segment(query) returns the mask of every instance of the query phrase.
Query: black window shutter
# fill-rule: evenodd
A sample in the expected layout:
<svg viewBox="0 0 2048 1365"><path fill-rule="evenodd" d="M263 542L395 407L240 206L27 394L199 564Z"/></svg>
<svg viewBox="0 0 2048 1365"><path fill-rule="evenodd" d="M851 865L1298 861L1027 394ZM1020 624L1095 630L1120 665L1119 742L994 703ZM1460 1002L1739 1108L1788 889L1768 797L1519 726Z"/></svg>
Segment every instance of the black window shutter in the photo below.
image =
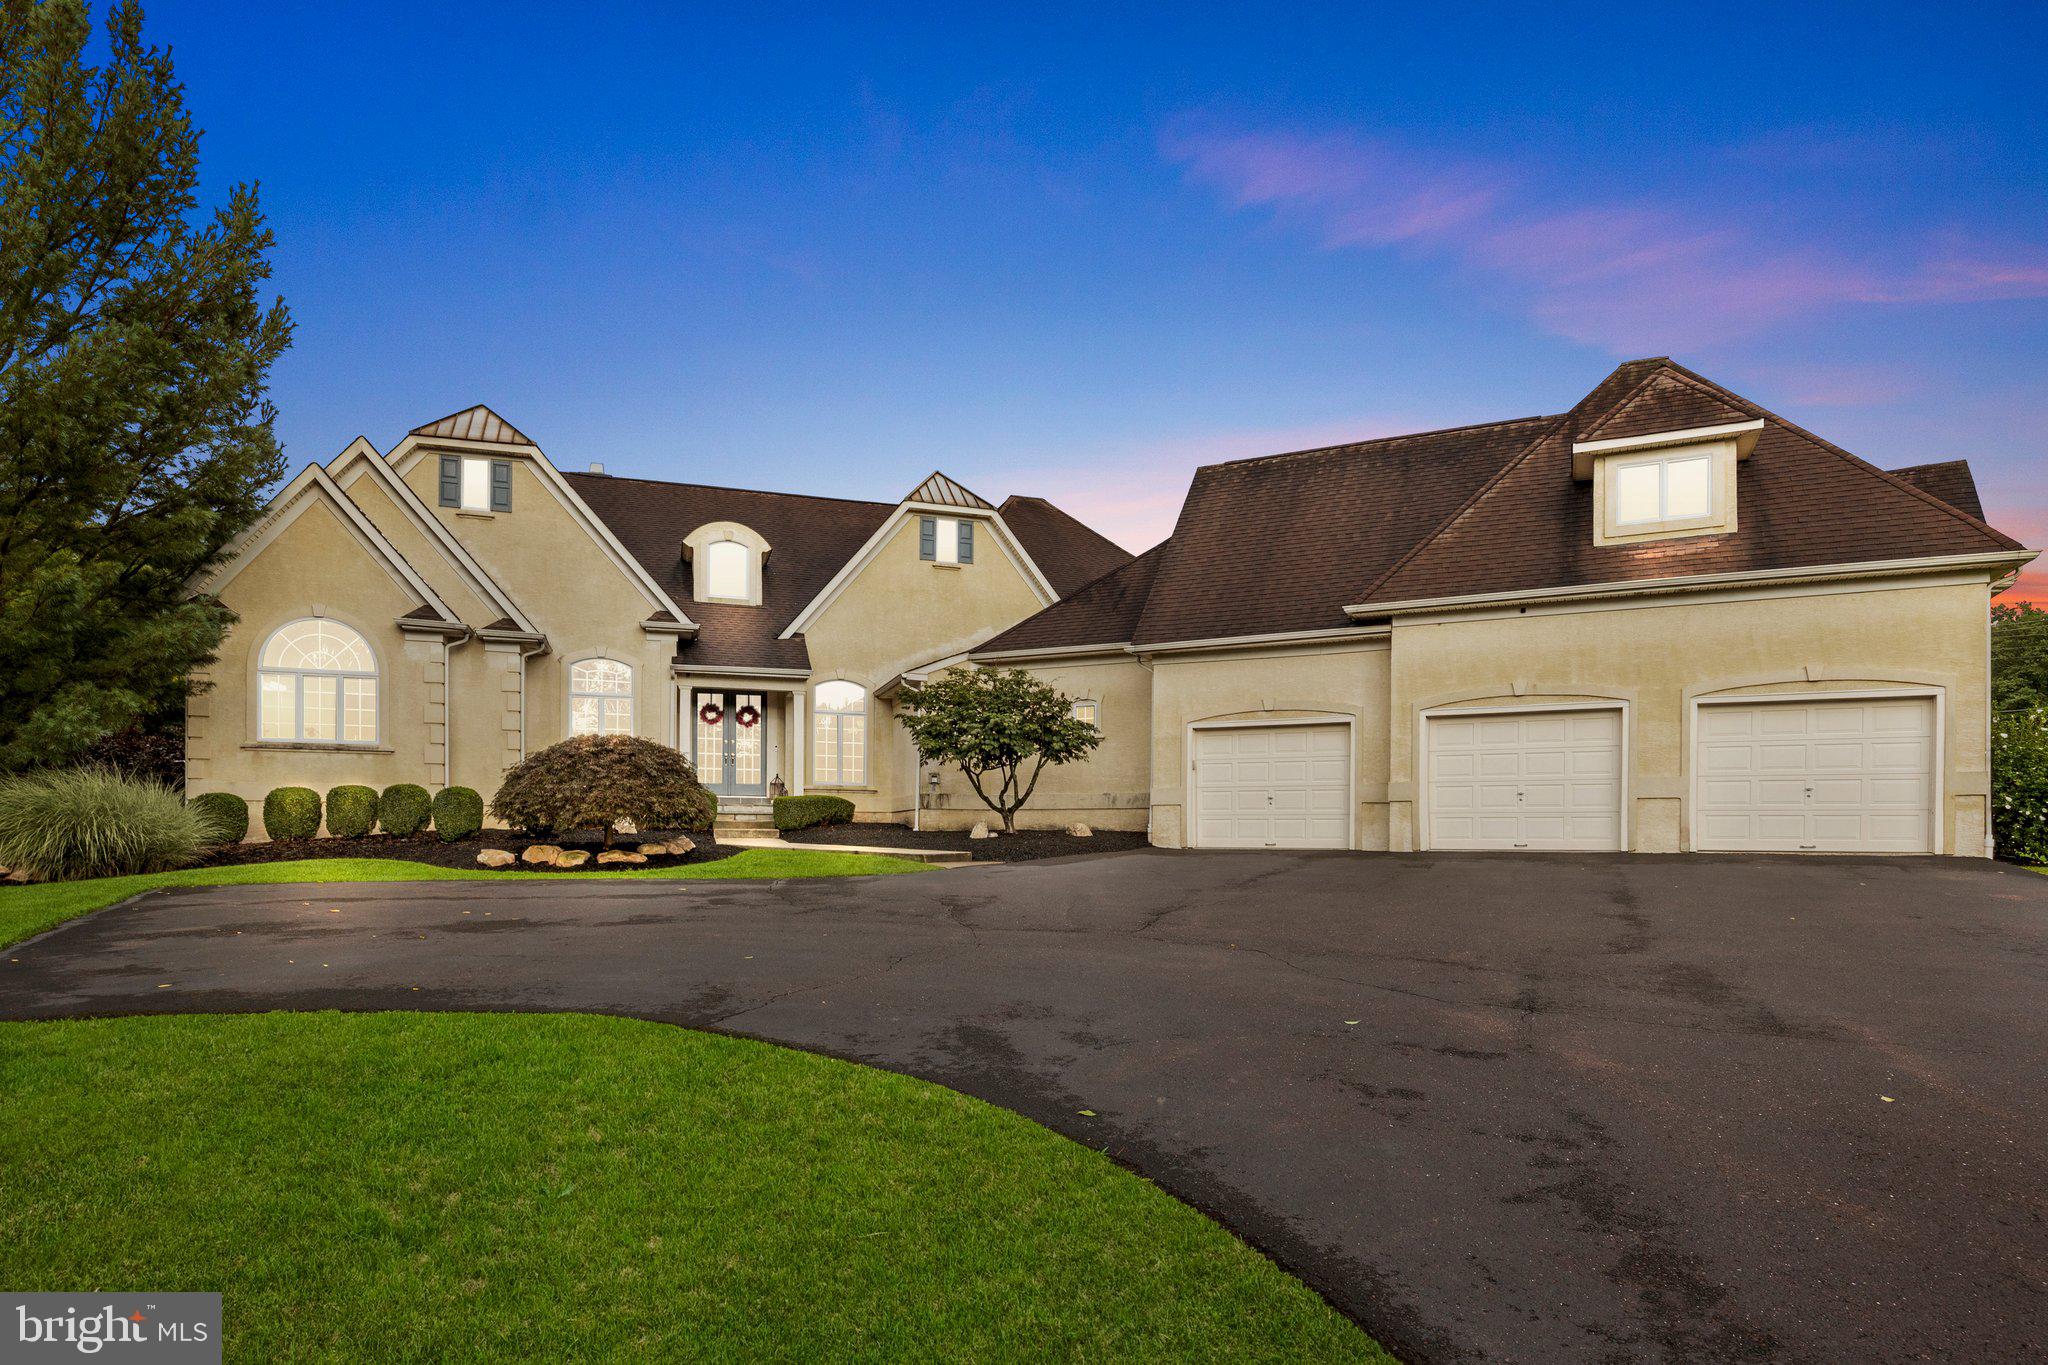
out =
<svg viewBox="0 0 2048 1365"><path fill-rule="evenodd" d="M920 531L920 558L926 561L935 561L937 556L937 543L936 518L927 516L921 518Z"/></svg>
<svg viewBox="0 0 2048 1365"><path fill-rule="evenodd" d="M493 461L491 465L491 510L499 512L509 512L511 508L511 465L509 461Z"/></svg>
<svg viewBox="0 0 2048 1365"><path fill-rule="evenodd" d="M974 525L970 520L963 519L958 522L958 561L963 564L971 564L974 559Z"/></svg>
<svg viewBox="0 0 2048 1365"><path fill-rule="evenodd" d="M448 456L441 456L439 466L439 504L444 507L459 507L461 499L461 467L459 458Z"/></svg>

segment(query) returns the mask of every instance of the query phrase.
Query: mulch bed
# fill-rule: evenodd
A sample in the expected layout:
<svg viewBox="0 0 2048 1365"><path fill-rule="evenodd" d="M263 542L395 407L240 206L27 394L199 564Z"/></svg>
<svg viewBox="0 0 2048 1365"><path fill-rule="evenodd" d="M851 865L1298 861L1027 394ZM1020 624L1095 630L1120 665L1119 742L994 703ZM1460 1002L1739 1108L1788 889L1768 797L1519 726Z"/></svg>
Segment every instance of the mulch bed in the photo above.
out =
<svg viewBox="0 0 2048 1365"><path fill-rule="evenodd" d="M904 825L859 823L819 826L782 833L784 841L794 844L828 844L970 852L977 861L1012 862L1090 853L1120 852L1147 847L1145 832L1099 830L1089 837L1076 837L1059 830L1024 830L983 840L970 839L967 831L918 831Z"/></svg>
<svg viewBox="0 0 2048 1365"><path fill-rule="evenodd" d="M191 865L200 867L263 863L314 858L368 858L418 862L446 867L479 868L476 855L484 849L502 849L516 856L534 844L553 844L565 849L584 848L593 856L580 870L596 870L596 856L603 844L595 838L535 838L497 830L448 843L432 833L410 836L374 834L354 839L320 838L230 845L209 852ZM731 856L741 849L717 845L709 833L688 835L697 844L693 852L681 857L649 854L646 863L621 866L665 867L707 862ZM668 834L652 834L645 836L615 835L614 849L633 852L641 842L662 842ZM514 868L531 871L555 871L515 862Z"/></svg>

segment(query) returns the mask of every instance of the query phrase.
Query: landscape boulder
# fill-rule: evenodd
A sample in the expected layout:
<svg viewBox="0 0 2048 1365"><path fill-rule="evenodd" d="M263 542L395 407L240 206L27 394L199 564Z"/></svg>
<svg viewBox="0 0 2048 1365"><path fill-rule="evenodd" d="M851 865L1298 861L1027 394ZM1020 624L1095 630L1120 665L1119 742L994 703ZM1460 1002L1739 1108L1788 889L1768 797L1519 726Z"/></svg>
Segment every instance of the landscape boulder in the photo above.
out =
<svg viewBox="0 0 2048 1365"><path fill-rule="evenodd" d="M648 860L645 854L616 850L608 850L598 853L596 860L599 865L616 864L643 864Z"/></svg>
<svg viewBox="0 0 2048 1365"><path fill-rule="evenodd" d="M684 856L694 851L696 846L693 840L685 836L677 836L667 841L665 851L672 856Z"/></svg>
<svg viewBox="0 0 2048 1365"><path fill-rule="evenodd" d="M644 856L665 856L670 852L667 843L645 842L637 846L637 853Z"/></svg>
<svg viewBox="0 0 2048 1365"><path fill-rule="evenodd" d="M1066 831L1069 836L1084 838L1092 837L1092 828L1084 822L1075 822L1068 826Z"/></svg>
<svg viewBox="0 0 2048 1365"><path fill-rule="evenodd" d="M564 853L562 847L546 844L538 844L527 847L520 856L521 861L534 866L552 866L558 864Z"/></svg>
<svg viewBox="0 0 2048 1365"><path fill-rule="evenodd" d="M516 861L513 854L504 849L484 849L478 853L476 861L482 866L490 868L501 868L511 866Z"/></svg>
<svg viewBox="0 0 2048 1365"><path fill-rule="evenodd" d="M985 821L978 821L973 827L969 834L970 839L978 840L987 839L995 837Z"/></svg>
<svg viewBox="0 0 2048 1365"><path fill-rule="evenodd" d="M556 868L567 869L581 867L590 860L590 852L577 849L564 851L558 849L553 864Z"/></svg>

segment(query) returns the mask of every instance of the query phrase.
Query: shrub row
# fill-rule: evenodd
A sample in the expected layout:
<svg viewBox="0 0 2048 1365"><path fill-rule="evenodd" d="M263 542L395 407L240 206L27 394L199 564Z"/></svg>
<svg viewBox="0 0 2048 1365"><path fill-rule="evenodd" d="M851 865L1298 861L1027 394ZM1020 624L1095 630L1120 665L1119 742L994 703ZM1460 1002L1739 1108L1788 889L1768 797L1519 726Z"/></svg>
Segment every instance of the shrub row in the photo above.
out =
<svg viewBox="0 0 2048 1365"><path fill-rule="evenodd" d="M281 787L270 792L263 801L263 827L271 839L306 839L318 834L324 816L328 834L340 838L358 838L380 828L384 833L403 837L417 834L431 825L445 841L455 841L476 833L482 825L483 802L478 793L466 787L451 787L431 796L424 787L408 783L389 786L381 794L366 785L344 785L329 789L324 801L318 792L306 787ZM248 803L228 793L208 793L193 800L193 809L202 811L222 834L212 842L239 842L249 829Z"/></svg>
<svg viewBox="0 0 2048 1365"><path fill-rule="evenodd" d="M794 795L773 798L773 822L778 830L798 830L824 824L839 824L851 821L855 813L855 806L849 799L828 795Z"/></svg>

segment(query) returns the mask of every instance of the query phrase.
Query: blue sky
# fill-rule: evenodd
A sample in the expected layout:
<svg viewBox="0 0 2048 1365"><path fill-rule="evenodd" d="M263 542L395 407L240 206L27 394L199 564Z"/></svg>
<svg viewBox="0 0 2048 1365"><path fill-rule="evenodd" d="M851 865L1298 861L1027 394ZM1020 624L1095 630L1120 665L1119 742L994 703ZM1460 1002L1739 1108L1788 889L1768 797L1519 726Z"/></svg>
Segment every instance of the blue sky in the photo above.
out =
<svg viewBox="0 0 2048 1365"><path fill-rule="evenodd" d="M559 464L657 477L894 499L937 466L985 494L1044 493L1138 549L1164 535L1196 464L1308 445L1565 408L1622 358L1666 352L1885 466L1969 456L1995 521L2038 546L2048 536L2048 103L2039 93L2048 24L2040 10L1867 5L1801 8L1335 7L1321 14L1035 7L1006 16L959 6L863 11L788 8L745 20L654 6L225 5L156 0L151 36L172 46L199 126L210 188L256 179L278 239L276 282L298 325L272 386L292 464L329 457L360 431L385 449L411 426L481 400L529 432Z"/></svg>

